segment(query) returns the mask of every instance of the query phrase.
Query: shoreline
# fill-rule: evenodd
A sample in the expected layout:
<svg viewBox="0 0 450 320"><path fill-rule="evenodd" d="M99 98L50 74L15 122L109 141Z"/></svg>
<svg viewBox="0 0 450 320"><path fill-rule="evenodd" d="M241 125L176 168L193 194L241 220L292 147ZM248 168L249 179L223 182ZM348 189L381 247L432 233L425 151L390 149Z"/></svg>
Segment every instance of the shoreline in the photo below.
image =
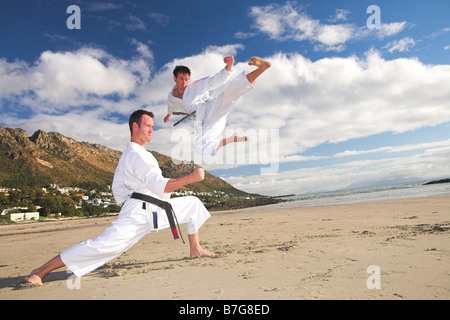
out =
<svg viewBox="0 0 450 320"><path fill-rule="evenodd" d="M396 200L406 199L425 198L436 196L450 196L450 190L427 193L399 194L395 196L387 197L385 195L378 198L368 198L364 196L360 199L353 198L343 202L341 199L346 197L345 193L349 190L339 190L328 192L324 192L309 194L311 196L326 194L338 193L343 192L340 196L333 195L324 197L319 197L317 203L310 204L316 200L308 199L290 199L286 200L283 198L296 196L301 197L307 197L308 194L302 195L263 196L258 202L240 204L224 205L220 209L216 206L208 206L204 203L207 209L211 214L232 212L243 209L260 208L269 208L273 206L279 206L299 209L304 208L325 207L339 205L346 205L358 203L374 202ZM0 228L5 225L23 224L41 222L82 219L99 218L107 216L117 216L119 212L115 213L105 213L100 215L79 217L74 216L57 218L47 218L37 221L22 221L14 223L0 223ZM420 185L440 185L448 183L449 179L442 179L430 181L426 183L420 183ZM339 196L339 201L331 201L329 200ZM380 191L373 191L368 194L373 195ZM365 195L366 193L359 194L357 193L353 195ZM391 185L387 185L383 187L388 187ZM395 189L398 190L405 190L403 189Z"/></svg>
<svg viewBox="0 0 450 320"><path fill-rule="evenodd" d="M450 257L450 195L411 199L382 201L309 208L286 208L281 205L248 208L214 213L200 230L201 244L207 249L222 254L218 259L188 259L188 246L172 239L167 229L146 236L127 252L79 280L80 289L69 288L71 274L63 268L50 273L44 280L44 287L18 289L17 283L32 270L71 245L97 236L114 220L116 216L4 226L0 228L0 249L2 253L0 272L0 300L55 299L85 300L102 299L199 300L229 300L370 299L406 299L445 300L450 298L450 281L448 277ZM380 289L367 288L370 275L367 271L370 266L379 266L381 285Z"/></svg>

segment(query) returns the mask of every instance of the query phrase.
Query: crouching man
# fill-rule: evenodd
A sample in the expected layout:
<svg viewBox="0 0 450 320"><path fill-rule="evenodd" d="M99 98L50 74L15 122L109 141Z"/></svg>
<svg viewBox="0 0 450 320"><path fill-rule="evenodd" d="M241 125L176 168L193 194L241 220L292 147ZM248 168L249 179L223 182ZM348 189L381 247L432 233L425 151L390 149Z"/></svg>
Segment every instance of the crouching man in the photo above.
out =
<svg viewBox="0 0 450 320"><path fill-rule="evenodd" d="M169 227L176 240L180 235L176 227L178 223L185 224L189 239L190 257L217 257L218 255L205 250L199 245L199 229L210 216L207 210L198 198L190 196L170 199L170 193L189 184L202 181L204 177L204 170L199 168L187 176L176 179L164 178L157 162L153 155L145 149L145 144L151 141L153 129L153 113L145 110L137 110L130 116L129 123L131 134L131 140L120 158L113 180L112 190L117 203L124 204L117 219L95 239L91 239L70 247L40 267L34 270L23 281L27 283L41 285L43 277L54 270L65 266L78 277L82 276L94 270L128 250L144 236L153 231Z"/></svg>

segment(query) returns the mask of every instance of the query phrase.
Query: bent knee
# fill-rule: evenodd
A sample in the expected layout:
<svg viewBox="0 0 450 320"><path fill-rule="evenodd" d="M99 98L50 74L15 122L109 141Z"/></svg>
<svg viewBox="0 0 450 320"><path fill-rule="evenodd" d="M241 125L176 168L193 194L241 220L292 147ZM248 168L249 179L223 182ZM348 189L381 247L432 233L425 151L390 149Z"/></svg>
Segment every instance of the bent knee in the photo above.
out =
<svg viewBox="0 0 450 320"><path fill-rule="evenodd" d="M201 141L201 143L199 142L194 145L194 150L198 153L204 154L215 155L217 151L219 143L219 140L211 140L207 141Z"/></svg>
<svg viewBox="0 0 450 320"><path fill-rule="evenodd" d="M197 197L195 196L186 196L186 198L191 199L189 200L196 204L199 204L203 205L202 201Z"/></svg>

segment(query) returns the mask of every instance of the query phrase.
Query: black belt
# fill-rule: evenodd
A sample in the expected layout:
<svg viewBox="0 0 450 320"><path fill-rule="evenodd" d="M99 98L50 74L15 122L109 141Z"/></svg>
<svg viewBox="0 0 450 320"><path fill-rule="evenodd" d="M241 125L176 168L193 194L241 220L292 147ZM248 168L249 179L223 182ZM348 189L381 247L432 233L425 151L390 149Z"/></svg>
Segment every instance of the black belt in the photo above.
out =
<svg viewBox="0 0 450 320"><path fill-rule="evenodd" d="M132 192L131 198L141 200L155 205L165 210L167 215L170 227L171 230L174 237L174 239L178 239L180 234L183 243L185 243L180 231L179 225L177 219L175 215L172 207L170 203L144 194L134 192L133 194ZM178 226L178 230L177 232L177 228Z"/></svg>
<svg viewBox="0 0 450 320"><path fill-rule="evenodd" d="M190 117L194 115L195 115L196 111L193 112L189 114L190 113L178 112L173 112L174 115L185 115L184 117L173 125L174 126L178 125L180 123Z"/></svg>

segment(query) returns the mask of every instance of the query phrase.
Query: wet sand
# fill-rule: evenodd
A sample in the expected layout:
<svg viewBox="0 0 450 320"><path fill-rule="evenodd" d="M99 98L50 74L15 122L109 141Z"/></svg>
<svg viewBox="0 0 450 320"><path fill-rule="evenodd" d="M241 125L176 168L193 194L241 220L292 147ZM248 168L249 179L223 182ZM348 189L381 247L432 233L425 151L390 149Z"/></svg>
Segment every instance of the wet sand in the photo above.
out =
<svg viewBox="0 0 450 320"><path fill-rule="evenodd" d="M96 237L117 217L108 217L0 226L0 300L15 299L116 299L201 300L206 299L229 300L368 299L433 299L446 300L450 298L450 196L435 197L310 208L291 208L286 204L214 213L201 229L200 235L203 248L222 254L218 259L205 258L189 259L189 248L179 240L174 241L168 229L149 234L127 252L86 276L76 279L63 268L50 273L45 279L42 287L25 288L17 284L25 275L73 244ZM182 225L183 236L187 241L187 235Z"/></svg>

